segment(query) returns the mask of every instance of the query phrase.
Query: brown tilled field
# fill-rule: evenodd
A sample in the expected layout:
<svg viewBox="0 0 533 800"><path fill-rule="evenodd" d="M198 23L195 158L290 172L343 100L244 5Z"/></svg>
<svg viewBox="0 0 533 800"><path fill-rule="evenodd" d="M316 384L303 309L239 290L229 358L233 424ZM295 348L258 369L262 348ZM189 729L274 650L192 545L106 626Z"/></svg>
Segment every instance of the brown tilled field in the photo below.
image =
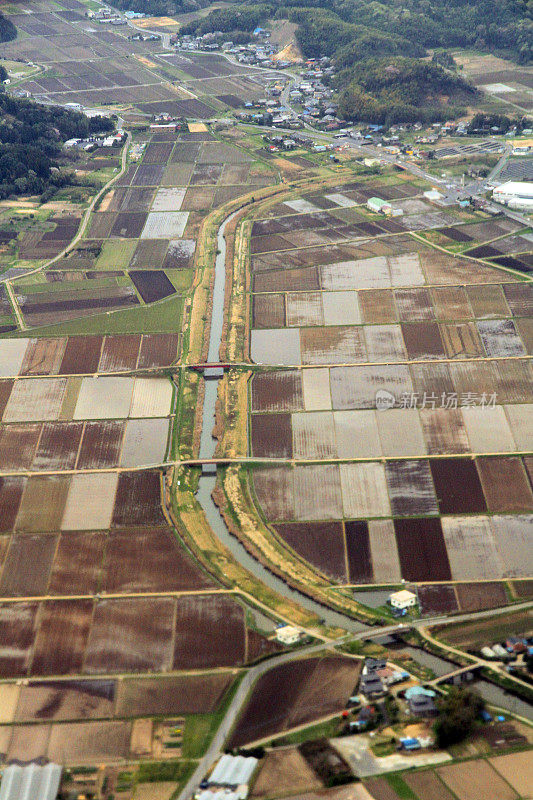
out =
<svg viewBox="0 0 533 800"><path fill-rule="evenodd" d="M204 675L190 675L132 679L123 679L119 684L116 707L116 715L122 717L153 715L184 714L203 714L212 712L217 708L233 679L233 673L221 671Z"/></svg>
<svg viewBox="0 0 533 800"><path fill-rule="evenodd" d="M234 731L230 743L230 747L237 747L306 723L343 709L359 678L360 664L352 660L333 657L327 657L320 659L305 659L275 667L260 678Z"/></svg>
<svg viewBox="0 0 533 800"><path fill-rule="evenodd" d="M319 790L324 786L296 748L289 748L278 751L274 750L268 753L262 763L259 774L255 780L251 796L253 798L264 798L271 797L274 793L282 795L313 790Z"/></svg>
<svg viewBox="0 0 533 800"><path fill-rule="evenodd" d="M517 793L498 774L485 760L477 760L464 763L459 763L439 768L437 772L441 779L460 800L477 800L488 797L497 796L499 800L515 800Z"/></svg>
<svg viewBox="0 0 533 800"><path fill-rule="evenodd" d="M182 597L177 599L177 613L175 631L175 643L173 668L178 670L240 665L245 661L245 634L244 609L231 597L220 594Z"/></svg>

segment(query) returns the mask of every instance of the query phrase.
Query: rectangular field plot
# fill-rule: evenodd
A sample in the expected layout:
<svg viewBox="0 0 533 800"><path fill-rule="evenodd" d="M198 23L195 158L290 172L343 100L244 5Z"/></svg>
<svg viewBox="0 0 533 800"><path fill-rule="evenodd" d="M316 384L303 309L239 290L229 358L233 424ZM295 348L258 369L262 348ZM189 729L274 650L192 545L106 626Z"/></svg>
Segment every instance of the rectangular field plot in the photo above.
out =
<svg viewBox="0 0 533 800"><path fill-rule="evenodd" d="M364 332L367 354L367 358L369 362L385 362L402 361L406 360L407 356L401 329L399 325L376 325L365 326Z"/></svg>
<svg viewBox="0 0 533 800"><path fill-rule="evenodd" d="M303 398L304 406L306 411L328 410L332 408L329 378L329 370L325 368L302 370L300 374L303 393Z"/></svg>
<svg viewBox="0 0 533 800"><path fill-rule="evenodd" d="M385 469L393 516L429 515L438 513L437 499L428 462L423 460L414 460L410 461L390 461L385 465Z"/></svg>
<svg viewBox="0 0 533 800"><path fill-rule="evenodd" d="M12 424L12 425L0 427L0 463L4 471L29 469L32 463L39 439L41 431L41 425L37 424Z"/></svg>
<svg viewBox="0 0 533 800"><path fill-rule="evenodd" d="M32 675L50 675L67 674L81 671L83 659L93 613L93 600L77 600L75 601L51 601L44 603L41 609L39 630L35 642L35 651L31 669Z"/></svg>
<svg viewBox="0 0 533 800"><path fill-rule="evenodd" d="M99 378L83 378L73 419L103 419L124 418L129 415L132 398L134 383L134 378L103 377Z"/></svg>
<svg viewBox="0 0 533 800"><path fill-rule="evenodd" d="M380 366L373 366L335 367L330 370L330 378L333 409L340 410L374 408L376 404L376 395L378 391L391 393L398 403L403 394L410 394L413 390L409 369L405 366L399 365L395 366L384 365Z"/></svg>
<svg viewBox="0 0 533 800"><path fill-rule="evenodd" d="M141 346L138 363L138 368L149 368L169 365L175 362L177 358L178 338L178 334L144 334L142 338Z"/></svg>
<svg viewBox="0 0 533 800"><path fill-rule="evenodd" d="M337 411L333 412L337 447L337 454L340 459L378 457L383 454L376 418L376 413L372 410L361 410L357 411Z"/></svg>
<svg viewBox="0 0 533 800"><path fill-rule="evenodd" d="M168 419L156 419L129 420L126 424L120 459L120 465L124 467L148 466L162 463L166 454L169 425Z"/></svg>
<svg viewBox="0 0 533 800"><path fill-rule="evenodd" d="M15 524L15 529L28 532L43 531L57 531L60 527L60 523L70 483L70 477L58 475L50 476L33 476L29 478L23 494Z"/></svg>
<svg viewBox="0 0 533 800"><path fill-rule="evenodd" d="M343 464L339 466L342 491L343 508L345 518L383 517L390 516L390 507L384 468L382 464L375 462L367 463Z"/></svg>
<svg viewBox="0 0 533 800"><path fill-rule="evenodd" d="M403 579L415 581L425 581L429 580L446 581L451 579L450 567L440 521L436 519L408 519L404 520L395 520L394 524Z"/></svg>
<svg viewBox="0 0 533 800"><path fill-rule="evenodd" d="M454 587L445 585L427 585L423 586L419 586L417 590L421 613L428 616L449 614L458 611L458 603Z"/></svg>
<svg viewBox="0 0 533 800"><path fill-rule="evenodd" d="M462 413L464 423L469 439L472 452L483 454L487 453L510 452L515 451L515 444L503 407L497 406L486 408L478 406L463 408Z"/></svg>
<svg viewBox="0 0 533 800"><path fill-rule="evenodd" d="M23 534L12 537L8 550L0 583L0 594L5 597L13 597L17 596L30 597L45 594L48 583L50 571L57 544L57 536L53 534Z"/></svg>
<svg viewBox="0 0 533 800"><path fill-rule="evenodd" d="M302 364L330 364L363 362L367 359L362 328L356 327L335 326L324 328L301 328L300 333L300 344Z"/></svg>
<svg viewBox="0 0 533 800"><path fill-rule="evenodd" d="M379 434L384 455L390 457L413 456L425 455L427 451L418 412L416 409L389 409L382 412L376 412L376 417Z"/></svg>
<svg viewBox="0 0 533 800"><path fill-rule="evenodd" d="M141 335L133 335L109 336L105 338L98 368L98 372L117 372L121 371L132 370L136 368L141 339Z"/></svg>
<svg viewBox="0 0 533 800"><path fill-rule="evenodd" d="M322 301L320 292L313 293L289 293L286 298L287 306L287 325L291 327L297 326L316 325L324 325L322 310Z"/></svg>
<svg viewBox="0 0 533 800"><path fill-rule="evenodd" d="M293 458L319 458L324 459L335 457L337 452L334 421L332 412L324 411L292 414L293 450Z"/></svg>
<svg viewBox="0 0 533 800"><path fill-rule="evenodd" d="M48 720L58 720L102 718L113 716L114 707L115 681L93 681L89 680L78 682L65 680L61 683L43 681L39 682L29 681L28 685L23 687L16 711L16 718L18 722L26 722Z"/></svg>
<svg viewBox="0 0 533 800"><path fill-rule="evenodd" d="M251 339L251 359L256 363L279 365L296 365L301 363L300 344L300 335L297 329L266 329L264 330L252 330Z"/></svg>
<svg viewBox="0 0 533 800"><path fill-rule="evenodd" d="M220 672L207 675L161 676L155 678L125 679L120 681L116 703L116 716L125 717L151 715L206 713L214 711L219 705L232 680L231 672Z"/></svg>
<svg viewBox="0 0 533 800"><path fill-rule="evenodd" d="M256 468L253 472L253 484L256 497L266 516L270 520L295 520L294 475L294 470L288 466L281 467L274 467Z"/></svg>
<svg viewBox="0 0 533 800"><path fill-rule="evenodd" d="M518 451L527 452L533 450L533 408L528 404L506 405L505 410Z"/></svg>
<svg viewBox="0 0 533 800"><path fill-rule="evenodd" d="M85 671L92 674L118 672L159 671L168 671L172 664L173 623L175 600L171 598L129 599L103 600L96 606L85 658Z"/></svg>
<svg viewBox="0 0 533 800"><path fill-rule="evenodd" d="M70 532L61 535L53 563L48 590L50 595L73 594L88 594L95 593L98 588L102 561L106 539L104 533L92 532Z"/></svg>
<svg viewBox="0 0 533 800"><path fill-rule="evenodd" d="M145 224L141 234L141 239L172 239L182 237L189 217L188 213L179 211L154 211L149 213Z"/></svg>
<svg viewBox="0 0 533 800"><path fill-rule="evenodd" d="M100 422L87 422L84 429L83 439L79 452L77 464L78 469L110 468L118 466L124 428L124 424L120 421L113 421L107 420Z"/></svg>
<svg viewBox="0 0 533 800"><path fill-rule="evenodd" d="M526 351L512 320L504 320L490 321L478 321L477 326L488 356L498 357L515 356L524 355Z"/></svg>
<svg viewBox="0 0 533 800"><path fill-rule="evenodd" d="M345 522L345 530L348 566L350 581L353 584L370 583L373 579L372 557L371 555L368 525L366 521Z"/></svg>
<svg viewBox="0 0 533 800"><path fill-rule="evenodd" d="M503 576L503 564L496 544L493 530L488 517L481 516L457 517L442 517L443 533L451 569L452 579L457 580L465 580L496 579Z"/></svg>
<svg viewBox="0 0 533 800"><path fill-rule="evenodd" d="M91 374L97 372L103 341L103 337L99 336L78 336L74 337L69 337L59 371L61 375L78 374Z"/></svg>
<svg viewBox="0 0 533 800"><path fill-rule="evenodd" d="M338 467L333 465L299 465L294 468L294 494L295 510L294 519L299 520L320 520L337 519L342 517L342 501L340 480Z"/></svg>
<svg viewBox="0 0 533 800"><path fill-rule="evenodd" d="M73 476L65 506L64 513L61 524L61 530L96 530L109 528L113 511L115 496L117 489L118 475L114 473L92 473L88 474L78 474ZM98 497L98 505L94 501L94 497Z"/></svg>
<svg viewBox="0 0 533 800"><path fill-rule="evenodd" d="M457 409L435 408L420 409L420 419L428 453L432 455L457 454L469 452L469 442L461 410Z"/></svg>
<svg viewBox="0 0 533 800"><path fill-rule="evenodd" d="M306 523L289 523L276 526L276 532L295 552L328 577L342 582L346 582L345 548L342 526L341 522L308 522Z"/></svg>
<svg viewBox="0 0 533 800"><path fill-rule="evenodd" d="M46 338L30 340L20 371L21 375L50 375L58 372L63 356L67 341L65 338L50 339Z"/></svg>
<svg viewBox="0 0 533 800"><path fill-rule="evenodd" d="M154 469L149 471L122 472L119 477L112 522L113 526L139 525L157 525L164 524L164 519L161 509L160 473Z"/></svg>
<svg viewBox="0 0 533 800"><path fill-rule="evenodd" d="M128 758L130 751L130 741L132 733L132 723L119 721L101 721L82 723L66 723L59 725L52 725L47 752L48 757L54 761L60 760L64 765L90 765L97 763L115 762Z"/></svg>
<svg viewBox="0 0 533 800"><path fill-rule="evenodd" d="M133 391L133 395L131 403L130 416L134 418L149 417L162 417L166 416L170 413L173 391L171 381L165 378L136 378Z"/></svg>
<svg viewBox="0 0 533 800"><path fill-rule="evenodd" d="M285 411L289 412L303 410L302 387L302 374L305 378L306 371L287 370L278 372L258 373L253 376L251 384L251 405L252 411L272 412Z"/></svg>
<svg viewBox="0 0 533 800"><path fill-rule="evenodd" d="M446 458L432 461L430 465L441 514L482 513L486 511L486 505L484 496L475 463L471 460Z"/></svg>
<svg viewBox="0 0 533 800"><path fill-rule="evenodd" d="M505 577L525 577L530 575L533 567L532 546L533 515L529 514L522 515L495 515L490 519L495 535L496 545L503 563Z"/></svg>
<svg viewBox="0 0 533 800"><path fill-rule="evenodd" d="M244 663L246 655L246 636L244 620L244 609L231 597L219 594L184 597L177 598L177 609L173 669L193 669L203 667L213 668L223 666L231 666Z"/></svg>
<svg viewBox="0 0 533 800"><path fill-rule="evenodd" d="M209 587L211 583L204 575L180 546L169 528L156 528L128 529L113 531L109 536L106 551L106 561L102 583L103 590L108 593L199 589Z"/></svg>
<svg viewBox="0 0 533 800"><path fill-rule="evenodd" d="M525 752L504 755L490 759L490 763L498 772L512 787L520 796L524 797L533 796L533 772L531 768L530 753Z"/></svg>
<svg viewBox="0 0 533 800"><path fill-rule="evenodd" d="M29 667L36 627L38 603L21 602L14 604L0 604L0 674L4 677L12 677L25 675Z"/></svg>
<svg viewBox="0 0 533 800"><path fill-rule="evenodd" d="M283 413L265 415L253 415L251 419L251 443L252 453L257 456L273 458L291 458L293 454L292 437L291 415Z"/></svg>
<svg viewBox="0 0 533 800"><path fill-rule="evenodd" d="M361 317L358 300L358 294L354 291L334 291L322 293L322 301L324 321L324 325L352 325L361 323Z"/></svg>
<svg viewBox="0 0 533 800"><path fill-rule="evenodd" d="M66 386L66 380L61 378L42 378L38 380L32 379L21 379L15 382L3 414L3 422L18 422L56 420L59 415Z"/></svg>
<svg viewBox="0 0 533 800"><path fill-rule="evenodd" d="M392 520L371 520L368 524L370 550L375 582L380 583L398 582L401 577L400 563L394 527Z"/></svg>
<svg viewBox="0 0 533 800"><path fill-rule="evenodd" d="M270 294L266 295L255 295L253 299L253 328L279 328L284 327L286 323L285 316L285 297L281 294Z"/></svg>
<svg viewBox="0 0 533 800"><path fill-rule="evenodd" d="M0 377L13 377L18 375L22 366L27 347L30 340L26 339L3 339L0 357Z"/></svg>
<svg viewBox="0 0 533 800"><path fill-rule="evenodd" d="M358 293L358 299L361 307L362 321L369 324L384 324L396 322L400 319L396 306L393 292L389 289L376 289Z"/></svg>

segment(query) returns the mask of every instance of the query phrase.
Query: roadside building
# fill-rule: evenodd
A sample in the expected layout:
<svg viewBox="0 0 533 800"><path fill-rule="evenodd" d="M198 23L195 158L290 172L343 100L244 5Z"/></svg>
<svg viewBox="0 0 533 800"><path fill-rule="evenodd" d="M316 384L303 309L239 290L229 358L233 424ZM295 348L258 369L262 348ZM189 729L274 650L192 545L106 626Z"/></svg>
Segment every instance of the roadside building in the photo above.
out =
<svg viewBox="0 0 533 800"><path fill-rule="evenodd" d="M417 602L417 595L405 589L403 589L390 595L389 600L390 605L394 608L402 610L416 606Z"/></svg>
<svg viewBox="0 0 533 800"><path fill-rule="evenodd" d="M533 182L517 181L509 181L497 187L493 191L493 199L498 202L509 205L510 208L529 210L533 210Z"/></svg>
<svg viewBox="0 0 533 800"><path fill-rule="evenodd" d="M289 646L295 644L299 641L301 637L301 633L299 629L293 626L288 625L284 625L276 629L276 639L282 644Z"/></svg>

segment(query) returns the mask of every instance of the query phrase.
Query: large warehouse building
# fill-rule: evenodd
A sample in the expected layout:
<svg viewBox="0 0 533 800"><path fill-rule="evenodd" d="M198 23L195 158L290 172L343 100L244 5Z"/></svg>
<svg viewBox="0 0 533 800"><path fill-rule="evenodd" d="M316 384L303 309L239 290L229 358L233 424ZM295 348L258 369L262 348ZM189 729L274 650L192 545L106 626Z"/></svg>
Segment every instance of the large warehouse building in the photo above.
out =
<svg viewBox="0 0 533 800"><path fill-rule="evenodd" d="M493 190L493 199L498 202L506 204L512 208L528 210L533 210L533 182L527 182L509 181L499 186Z"/></svg>

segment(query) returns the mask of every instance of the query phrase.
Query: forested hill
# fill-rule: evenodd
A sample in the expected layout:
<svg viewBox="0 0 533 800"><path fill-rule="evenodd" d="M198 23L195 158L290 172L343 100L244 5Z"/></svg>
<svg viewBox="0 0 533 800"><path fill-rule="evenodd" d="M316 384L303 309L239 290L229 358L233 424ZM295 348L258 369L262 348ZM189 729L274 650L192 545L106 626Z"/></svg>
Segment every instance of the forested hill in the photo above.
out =
<svg viewBox="0 0 533 800"><path fill-rule="evenodd" d="M61 151L63 142L74 137L86 137L89 133L113 129L113 122L107 118L99 117L88 118L83 114L62 108L39 105L30 100L15 98L0 90L0 198L4 198L12 194L37 194L42 192L50 185L50 181L58 178L51 172Z"/></svg>
<svg viewBox="0 0 533 800"><path fill-rule="evenodd" d="M260 3L241 0L228 8L216 11L188 26L188 32L214 30L250 32L257 23L257 19L265 20L273 17L288 18L300 24L297 35L301 49L307 57L332 56L346 66L364 58L392 54L420 56L429 48L473 47L509 57L526 64L533 59L533 0L297 0L268 0ZM121 3L142 3L151 11L161 3L194 3L199 0L117 0Z"/></svg>
<svg viewBox="0 0 533 800"><path fill-rule="evenodd" d="M0 12L0 42L4 42L12 40L16 38L17 34L16 28L14 24L6 17Z"/></svg>
<svg viewBox="0 0 533 800"><path fill-rule="evenodd" d="M122 10L129 10L141 13L146 13L150 15L159 16L173 15L183 13L194 12L210 4L208 0L112 0L113 6Z"/></svg>
<svg viewBox="0 0 533 800"><path fill-rule="evenodd" d="M397 122L424 122L443 121L461 114L465 106L472 104L478 92L457 75L451 73L434 63L408 58L368 59L358 63L337 78L339 93L339 116L348 120L369 122L388 125Z"/></svg>

